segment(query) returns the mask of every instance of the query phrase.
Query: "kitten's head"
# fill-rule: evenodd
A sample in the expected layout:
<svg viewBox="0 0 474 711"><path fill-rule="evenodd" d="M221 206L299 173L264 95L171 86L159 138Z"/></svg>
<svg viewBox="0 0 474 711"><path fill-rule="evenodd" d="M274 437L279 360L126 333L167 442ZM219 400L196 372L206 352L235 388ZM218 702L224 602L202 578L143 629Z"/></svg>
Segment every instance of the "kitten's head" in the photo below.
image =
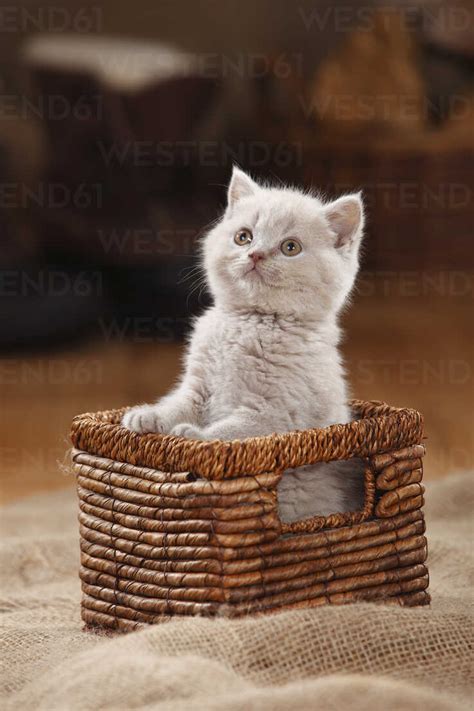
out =
<svg viewBox="0 0 474 711"><path fill-rule="evenodd" d="M234 168L228 191L228 205L223 217L207 236L204 243L204 262L208 283L216 304L235 310L302 316L325 320L336 315L343 305L353 285L358 268L358 256L364 222L362 201L359 194L345 196L326 204L316 197L291 189L259 185L238 168Z"/></svg>

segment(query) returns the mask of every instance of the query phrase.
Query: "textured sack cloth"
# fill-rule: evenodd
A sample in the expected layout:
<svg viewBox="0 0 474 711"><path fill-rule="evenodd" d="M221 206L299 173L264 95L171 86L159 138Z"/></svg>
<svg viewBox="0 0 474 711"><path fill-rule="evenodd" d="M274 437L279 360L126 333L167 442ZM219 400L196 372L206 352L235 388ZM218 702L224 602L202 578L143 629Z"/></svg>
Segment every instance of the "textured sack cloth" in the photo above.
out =
<svg viewBox="0 0 474 711"><path fill-rule="evenodd" d="M469 653L472 633L470 578L472 563L471 475L456 474L428 487L427 517L432 607L404 609L390 605L358 604L342 607L328 606L239 620L191 618L177 620L123 636L111 636L83 631L80 615L80 588L77 574L78 560L77 505L72 490L39 496L2 508L2 526L2 708L58 710L135 709L243 709L274 710L321 708L325 709L407 711L467 709L471 707L472 660Z"/></svg>

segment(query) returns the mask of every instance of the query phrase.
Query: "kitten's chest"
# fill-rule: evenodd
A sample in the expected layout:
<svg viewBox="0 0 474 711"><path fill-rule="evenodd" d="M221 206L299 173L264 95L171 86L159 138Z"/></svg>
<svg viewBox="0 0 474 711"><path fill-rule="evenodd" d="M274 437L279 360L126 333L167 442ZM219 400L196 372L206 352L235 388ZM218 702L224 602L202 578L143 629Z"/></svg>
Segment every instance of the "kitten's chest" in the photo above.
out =
<svg viewBox="0 0 474 711"><path fill-rule="evenodd" d="M269 318L240 320L229 318L216 319L206 330L205 360L201 362L200 373L204 373L205 406L204 421L213 422L242 410L254 413L267 419L266 430L270 418L272 431L283 431L346 421L347 413L345 384L337 348L323 333L306 327L301 323L284 322Z"/></svg>
<svg viewBox="0 0 474 711"><path fill-rule="evenodd" d="M281 392L297 380L307 380L309 375L307 368L310 351L307 334L299 330L267 320L250 319L246 321L229 321L216 324L211 340L212 344L209 353L209 367L207 372L208 390L212 396L241 401L246 393L272 398L277 391Z"/></svg>

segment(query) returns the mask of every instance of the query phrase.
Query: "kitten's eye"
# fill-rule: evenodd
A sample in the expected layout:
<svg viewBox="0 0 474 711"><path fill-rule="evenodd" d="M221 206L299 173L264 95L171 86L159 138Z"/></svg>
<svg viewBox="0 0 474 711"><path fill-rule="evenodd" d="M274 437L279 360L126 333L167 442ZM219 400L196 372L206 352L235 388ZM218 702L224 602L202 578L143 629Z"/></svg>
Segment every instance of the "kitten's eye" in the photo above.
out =
<svg viewBox="0 0 474 711"><path fill-rule="evenodd" d="M251 243L253 239L253 236L250 230L246 229L240 229L234 237L234 242L240 246Z"/></svg>
<svg viewBox="0 0 474 711"><path fill-rule="evenodd" d="M298 255L302 250L302 246L298 240L292 239L288 239L283 241L280 247L282 253L286 256L292 257Z"/></svg>

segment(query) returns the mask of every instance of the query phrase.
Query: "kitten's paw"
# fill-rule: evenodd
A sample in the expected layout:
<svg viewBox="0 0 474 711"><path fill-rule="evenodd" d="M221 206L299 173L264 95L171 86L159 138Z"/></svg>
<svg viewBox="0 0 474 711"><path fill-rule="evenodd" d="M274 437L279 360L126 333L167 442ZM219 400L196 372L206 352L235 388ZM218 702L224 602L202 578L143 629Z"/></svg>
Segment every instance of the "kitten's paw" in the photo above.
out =
<svg viewBox="0 0 474 711"><path fill-rule="evenodd" d="M190 439L204 439L202 431L197 427L191 424L187 423L184 423L177 425L172 429L171 434L178 436L183 437Z"/></svg>
<svg viewBox="0 0 474 711"><path fill-rule="evenodd" d="M163 433L164 431L163 423L160 420L156 408L146 405L134 408L125 413L122 419L122 425L132 431L139 433Z"/></svg>

